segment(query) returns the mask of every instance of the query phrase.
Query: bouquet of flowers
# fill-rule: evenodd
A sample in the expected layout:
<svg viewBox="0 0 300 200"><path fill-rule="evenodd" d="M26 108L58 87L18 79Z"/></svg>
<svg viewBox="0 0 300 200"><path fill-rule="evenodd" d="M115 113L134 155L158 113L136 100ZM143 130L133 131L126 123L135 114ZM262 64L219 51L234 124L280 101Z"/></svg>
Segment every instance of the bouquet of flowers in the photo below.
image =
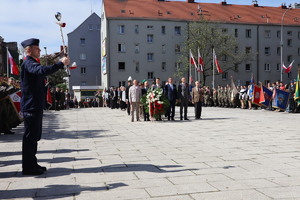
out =
<svg viewBox="0 0 300 200"><path fill-rule="evenodd" d="M152 120L154 118L157 119L160 115L164 114L169 106L169 102L167 98L163 95L163 89L161 88L155 88L157 89L150 88L149 90L148 88L147 94L143 95L141 99L141 101L145 108L145 112L149 113L149 114Z"/></svg>

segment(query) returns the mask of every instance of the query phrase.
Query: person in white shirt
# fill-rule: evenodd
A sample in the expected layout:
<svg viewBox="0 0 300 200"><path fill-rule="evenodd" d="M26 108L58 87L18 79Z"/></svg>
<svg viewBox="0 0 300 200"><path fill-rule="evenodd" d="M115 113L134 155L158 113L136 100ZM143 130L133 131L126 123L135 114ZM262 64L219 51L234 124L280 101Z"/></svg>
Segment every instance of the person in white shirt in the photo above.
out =
<svg viewBox="0 0 300 200"><path fill-rule="evenodd" d="M140 99L142 95L141 89L138 85L138 81L136 80L133 81L133 87L132 85L129 89L129 100L131 107L131 120L133 123L134 119L134 111L136 111L136 117L138 122L139 120L139 109Z"/></svg>

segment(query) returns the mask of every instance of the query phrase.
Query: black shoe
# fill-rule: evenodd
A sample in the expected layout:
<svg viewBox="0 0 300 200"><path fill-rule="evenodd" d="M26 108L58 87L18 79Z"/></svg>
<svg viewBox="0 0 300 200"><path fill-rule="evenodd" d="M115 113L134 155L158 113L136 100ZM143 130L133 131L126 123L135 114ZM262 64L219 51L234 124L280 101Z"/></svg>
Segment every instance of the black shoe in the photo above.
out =
<svg viewBox="0 0 300 200"><path fill-rule="evenodd" d="M170 121L170 118L168 118L168 121Z"/></svg>
<svg viewBox="0 0 300 200"><path fill-rule="evenodd" d="M40 175L44 173L45 172L41 169L33 169L29 170L23 170L22 173L24 175Z"/></svg>
<svg viewBox="0 0 300 200"><path fill-rule="evenodd" d="M15 134L15 132L13 132L9 130L9 131L4 132L4 134Z"/></svg>
<svg viewBox="0 0 300 200"><path fill-rule="evenodd" d="M183 118L180 118L180 120L183 120Z"/></svg>
<svg viewBox="0 0 300 200"><path fill-rule="evenodd" d="M173 121L175 121L175 119L173 118L170 119Z"/></svg>
<svg viewBox="0 0 300 200"><path fill-rule="evenodd" d="M190 120L188 118L184 118L184 120Z"/></svg>
<svg viewBox="0 0 300 200"><path fill-rule="evenodd" d="M43 170L44 172L47 171L47 168L43 166L41 166L37 164L37 168Z"/></svg>

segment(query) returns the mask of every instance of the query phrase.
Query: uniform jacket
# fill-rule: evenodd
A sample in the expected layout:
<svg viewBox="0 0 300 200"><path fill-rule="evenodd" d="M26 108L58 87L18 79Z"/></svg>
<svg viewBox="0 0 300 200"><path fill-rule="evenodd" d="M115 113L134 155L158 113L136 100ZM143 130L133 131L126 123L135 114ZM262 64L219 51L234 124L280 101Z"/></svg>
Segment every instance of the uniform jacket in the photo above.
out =
<svg viewBox="0 0 300 200"><path fill-rule="evenodd" d="M197 90L197 87L194 87L192 90L192 101L196 103L200 101L201 102L203 102L203 89L199 88L199 90Z"/></svg>
<svg viewBox="0 0 300 200"><path fill-rule="evenodd" d="M45 99L45 76L52 74L60 69L64 68L64 63L60 62L51 66L43 66L39 63L33 58L29 56L27 56L26 60L22 63L21 68L21 73L20 77L21 81L21 89L22 93L21 102L21 109L24 113L24 111L28 111L40 109L44 109Z"/></svg>

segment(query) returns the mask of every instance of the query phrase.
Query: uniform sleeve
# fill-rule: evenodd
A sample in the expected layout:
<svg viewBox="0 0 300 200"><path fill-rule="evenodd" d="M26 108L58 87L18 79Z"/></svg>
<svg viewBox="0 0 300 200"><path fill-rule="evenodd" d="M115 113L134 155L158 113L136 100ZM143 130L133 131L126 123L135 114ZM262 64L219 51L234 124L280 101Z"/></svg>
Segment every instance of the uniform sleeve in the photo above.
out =
<svg viewBox="0 0 300 200"><path fill-rule="evenodd" d="M51 66L43 66L39 63L31 60L24 65L25 70L30 73L33 74L40 75L44 75L46 76L52 74L60 69L63 69L64 65L62 62L59 62Z"/></svg>

